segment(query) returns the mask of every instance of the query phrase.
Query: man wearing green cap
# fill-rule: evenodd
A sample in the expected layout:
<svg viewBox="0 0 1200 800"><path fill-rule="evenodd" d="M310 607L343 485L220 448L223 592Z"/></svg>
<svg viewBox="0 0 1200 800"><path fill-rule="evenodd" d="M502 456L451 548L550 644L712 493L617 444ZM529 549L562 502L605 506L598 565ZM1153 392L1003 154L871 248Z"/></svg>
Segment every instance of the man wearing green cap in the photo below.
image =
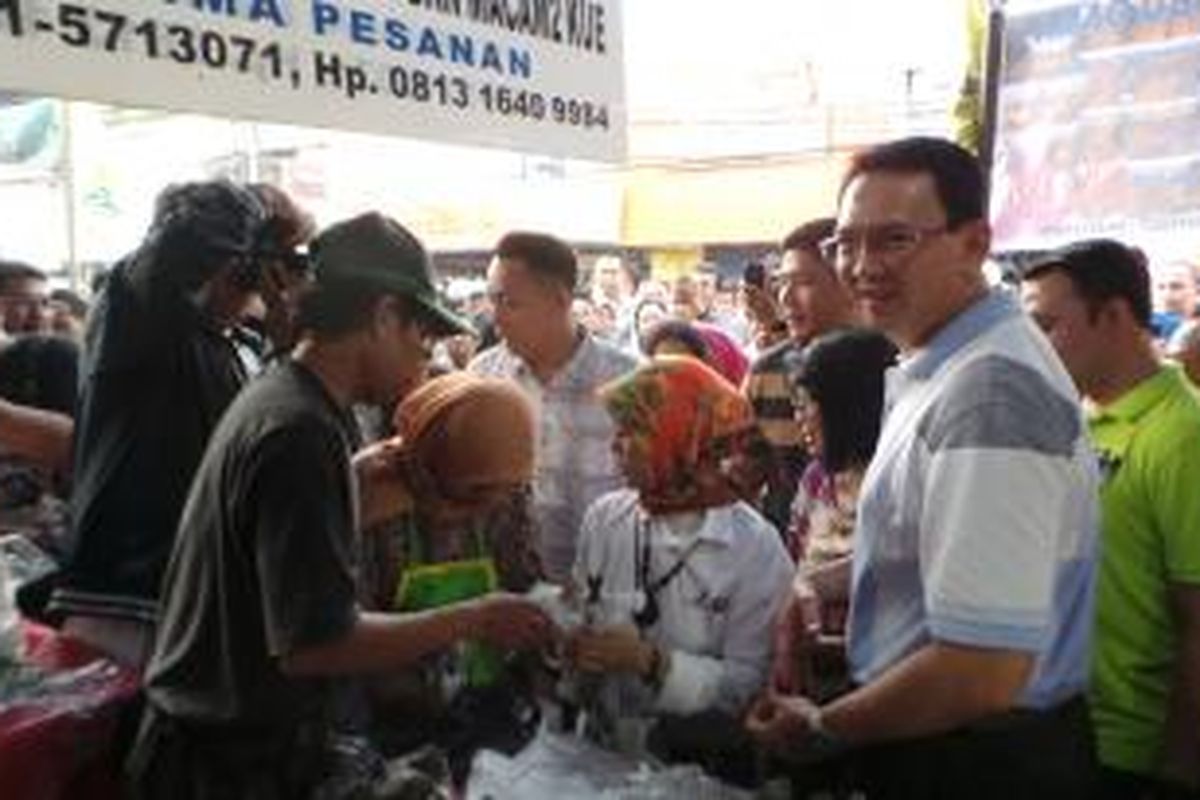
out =
<svg viewBox="0 0 1200 800"><path fill-rule="evenodd" d="M163 588L162 615L146 677L147 709L129 767L140 795L149 798L307 798L340 774L329 748L335 694L346 676L399 669L466 637L513 648L538 643L547 633L547 620L533 603L503 594L418 615L362 613L356 604L354 563L358 528L390 516L387 496L371 490L386 483L387 453L375 451L351 461L359 441L349 408L356 403L391 405L403 385L417 381L428 363L430 340L470 328L438 302L426 253L420 242L396 222L373 212L332 226L312 241L313 282L299 304L300 340L290 358L274 366L240 395L218 426L192 486Z"/></svg>

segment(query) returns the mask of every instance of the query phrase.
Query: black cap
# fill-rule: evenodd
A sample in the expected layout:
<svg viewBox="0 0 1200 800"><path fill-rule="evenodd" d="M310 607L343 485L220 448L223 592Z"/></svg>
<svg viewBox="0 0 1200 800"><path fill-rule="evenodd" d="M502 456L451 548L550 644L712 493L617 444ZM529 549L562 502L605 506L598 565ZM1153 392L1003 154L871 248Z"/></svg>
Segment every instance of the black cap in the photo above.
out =
<svg viewBox="0 0 1200 800"><path fill-rule="evenodd" d="M409 298L426 316L436 334L444 336L475 332L470 323L444 306L435 289L433 269L427 251L416 237L397 222L377 212L370 212L333 225L319 234L310 245L314 280L319 285L348 280L374 283L384 289Z"/></svg>
<svg viewBox="0 0 1200 800"><path fill-rule="evenodd" d="M233 255L247 255L253 251L268 217L265 207L251 191L226 180L216 180L172 185L163 190L156 200L150 235L156 238L165 238L182 233L203 247L222 253Z"/></svg>

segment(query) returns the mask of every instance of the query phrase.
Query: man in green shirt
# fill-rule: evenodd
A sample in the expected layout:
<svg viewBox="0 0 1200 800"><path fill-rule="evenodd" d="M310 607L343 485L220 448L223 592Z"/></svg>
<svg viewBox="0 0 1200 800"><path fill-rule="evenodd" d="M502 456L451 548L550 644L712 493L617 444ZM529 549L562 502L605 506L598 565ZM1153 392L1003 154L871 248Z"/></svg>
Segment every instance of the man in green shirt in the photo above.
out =
<svg viewBox="0 0 1200 800"><path fill-rule="evenodd" d="M1111 240L1075 243L1034 266L1023 278L1024 303L1059 353L1089 405L1089 427L1103 467L1102 508L1102 559L1097 598L1097 620L1090 700L1103 776L1100 798L1190 797L1200 786L1200 400L1177 368L1159 362L1150 337L1150 282L1144 262L1128 248Z"/></svg>

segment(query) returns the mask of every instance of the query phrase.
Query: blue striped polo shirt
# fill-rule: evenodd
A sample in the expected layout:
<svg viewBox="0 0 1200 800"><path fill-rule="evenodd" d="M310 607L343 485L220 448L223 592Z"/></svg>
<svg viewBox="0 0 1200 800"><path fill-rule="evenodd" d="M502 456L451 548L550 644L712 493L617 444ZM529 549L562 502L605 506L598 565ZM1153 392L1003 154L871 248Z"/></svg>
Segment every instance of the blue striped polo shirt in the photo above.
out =
<svg viewBox="0 0 1200 800"><path fill-rule="evenodd" d="M996 290L965 309L889 374L884 427L859 498L848 649L853 679L867 684L931 641L1026 652L1035 656L1035 668L1017 703L1020 707L1045 708L1083 691L1087 679L1097 553L1099 476L1076 389L1048 342L1008 294Z"/></svg>

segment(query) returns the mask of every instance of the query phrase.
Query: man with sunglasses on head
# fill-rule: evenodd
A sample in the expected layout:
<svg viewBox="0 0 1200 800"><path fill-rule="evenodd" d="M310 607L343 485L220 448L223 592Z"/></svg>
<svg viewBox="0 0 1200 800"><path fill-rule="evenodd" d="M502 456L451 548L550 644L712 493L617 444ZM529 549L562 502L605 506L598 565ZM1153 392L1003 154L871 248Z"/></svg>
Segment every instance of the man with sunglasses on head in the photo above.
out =
<svg viewBox="0 0 1200 800"><path fill-rule="evenodd" d="M276 246L263 237L275 216L252 191L224 180L168 186L156 200L153 221L141 245L113 269L91 315L83 364L74 443L74 485L67 561L45 612L51 621L62 621L65 630L124 663L140 667L147 656L158 604L159 588L186 493L213 427L248 378L229 334L259 292L260 253Z"/></svg>
<svg viewBox="0 0 1200 800"><path fill-rule="evenodd" d="M853 689L823 704L802 696L765 695L751 712L748 725L761 739L784 753L848 748L869 797L1088 797L1097 768L1084 693L1089 656L1096 554L1098 477L1076 389L1046 340L1009 295L988 289L981 270L990 245L982 174L976 158L944 139L912 138L881 145L855 156L841 188L837 229L824 248L855 296L865 323L886 333L901 350L901 363L889 377L883 430L858 502L848 649Z"/></svg>

